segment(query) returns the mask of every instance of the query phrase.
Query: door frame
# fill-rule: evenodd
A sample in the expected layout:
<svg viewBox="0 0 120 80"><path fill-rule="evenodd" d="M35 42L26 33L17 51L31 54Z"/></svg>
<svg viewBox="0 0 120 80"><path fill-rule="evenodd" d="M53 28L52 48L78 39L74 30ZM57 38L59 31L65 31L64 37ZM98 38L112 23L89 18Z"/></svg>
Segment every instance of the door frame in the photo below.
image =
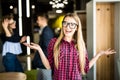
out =
<svg viewBox="0 0 120 80"><path fill-rule="evenodd" d="M96 3L99 2L111 2L113 3L114 1L115 5L115 14L114 12L115 16L115 20L114 21L115 25L114 26L115 28L114 31L115 29L114 34L114 44L115 44L114 46L117 53L115 55L115 61L114 59L115 63L115 80L116 80L120 79L119 76L120 76L120 72L118 72L118 63L115 62L120 62L117 60L120 60L120 30L119 32L120 28L120 21L119 23L120 19L120 14L119 16L120 12L120 0L95 0L88 2L86 5L86 9L87 15L86 13L87 19L87 49L89 53L88 55L90 60L91 58L92 60L93 55L94 57L96 53ZM96 80L96 64L95 64L92 69L91 69L87 75L88 76L88 80Z"/></svg>

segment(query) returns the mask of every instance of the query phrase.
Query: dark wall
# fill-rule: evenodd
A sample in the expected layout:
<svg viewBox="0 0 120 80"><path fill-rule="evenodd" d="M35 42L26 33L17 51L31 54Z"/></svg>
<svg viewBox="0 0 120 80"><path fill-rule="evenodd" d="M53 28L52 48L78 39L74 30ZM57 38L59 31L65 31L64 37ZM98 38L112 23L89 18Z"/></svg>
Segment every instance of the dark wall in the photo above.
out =
<svg viewBox="0 0 120 80"><path fill-rule="evenodd" d="M92 0L75 0L76 6L76 10L86 10L86 3Z"/></svg>

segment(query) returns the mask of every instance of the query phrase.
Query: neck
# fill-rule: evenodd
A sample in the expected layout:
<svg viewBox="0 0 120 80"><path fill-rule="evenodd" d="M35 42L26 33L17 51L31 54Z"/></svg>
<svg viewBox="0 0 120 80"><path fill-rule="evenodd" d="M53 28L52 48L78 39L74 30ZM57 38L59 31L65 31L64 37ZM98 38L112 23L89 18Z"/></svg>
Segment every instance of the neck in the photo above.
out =
<svg viewBox="0 0 120 80"><path fill-rule="evenodd" d="M48 25L49 24L45 23L41 26L44 27Z"/></svg>
<svg viewBox="0 0 120 80"><path fill-rule="evenodd" d="M72 37L64 37L64 40L70 42L72 41Z"/></svg>

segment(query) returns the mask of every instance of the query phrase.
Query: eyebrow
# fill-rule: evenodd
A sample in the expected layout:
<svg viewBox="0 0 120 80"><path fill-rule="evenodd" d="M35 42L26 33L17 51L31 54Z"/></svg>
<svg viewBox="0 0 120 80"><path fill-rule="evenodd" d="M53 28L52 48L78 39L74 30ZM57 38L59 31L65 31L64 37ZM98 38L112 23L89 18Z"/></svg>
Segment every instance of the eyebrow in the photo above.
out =
<svg viewBox="0 0 120 80"><path fill-rule="evenodd" d="M69 23L74 23L78 25L77 23L73 22L65 21ZM65 20L61 21L63 22L65 22L63 21Z"/></svg>

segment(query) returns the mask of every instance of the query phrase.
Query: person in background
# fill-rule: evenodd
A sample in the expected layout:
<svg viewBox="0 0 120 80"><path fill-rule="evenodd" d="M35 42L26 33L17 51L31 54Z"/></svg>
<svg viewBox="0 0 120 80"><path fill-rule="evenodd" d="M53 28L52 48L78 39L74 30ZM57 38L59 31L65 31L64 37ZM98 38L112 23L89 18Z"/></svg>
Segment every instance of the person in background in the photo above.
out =
<svg viewBox="0 0 120 80"><path fill-rule="evenodd" d="M21 52L22 53L21 45L20 43L24 42L26 40L26 36L20 37L16 29L16 21L14 20L14 16L11 14L7 14L9 15L5 15L2 20L2 25L4 32L1 36L1 37L3 44L2 54L3 58L2 58L3 60L2 61L5 68L5 71L8 72L24 72L21 64L17 57L17 54L18 56Z"/></svg>
<svg viewBox="0 0 120 80"><path fill-rule="evenodd" d="M89 61L88 59L88 55L87 48L86 50L84 39L83 41L82 28L80 18L74 13L67 13L64 18L62 22L62 27L60 35L58 38L55 38L51 39L51 40L48 47L48 57L45 56L44 53L39 45L34 43L29 44L25 43L22 43L25 45L31 48L32 49L36 49L38 51L43 63L47 69L51 69L53 72L53 80L82 80L82 75L85 75L94 64L99 58L99 57L103 55L107 55L117 53L112 49L102 50L92 58L93 59Z"/></svg>
<svg viewBox="0 0 120 80"><path fill-rule="evenodd" d="M52 30L48 24L48 20L49 20L47 13L38 13L36 16L36 22L39 27L40 27L39 36L39 44L41 47L41 48L43 51L46 57L47 57L48 53L47 54L47 49L49 42L54 36L54 34ZM42 69L46 69L45 68L43 64L39 55L39 54L38 50L35 54L35 55L32 61L32 68L35 69L40 69L38 68Z"/></svg>

